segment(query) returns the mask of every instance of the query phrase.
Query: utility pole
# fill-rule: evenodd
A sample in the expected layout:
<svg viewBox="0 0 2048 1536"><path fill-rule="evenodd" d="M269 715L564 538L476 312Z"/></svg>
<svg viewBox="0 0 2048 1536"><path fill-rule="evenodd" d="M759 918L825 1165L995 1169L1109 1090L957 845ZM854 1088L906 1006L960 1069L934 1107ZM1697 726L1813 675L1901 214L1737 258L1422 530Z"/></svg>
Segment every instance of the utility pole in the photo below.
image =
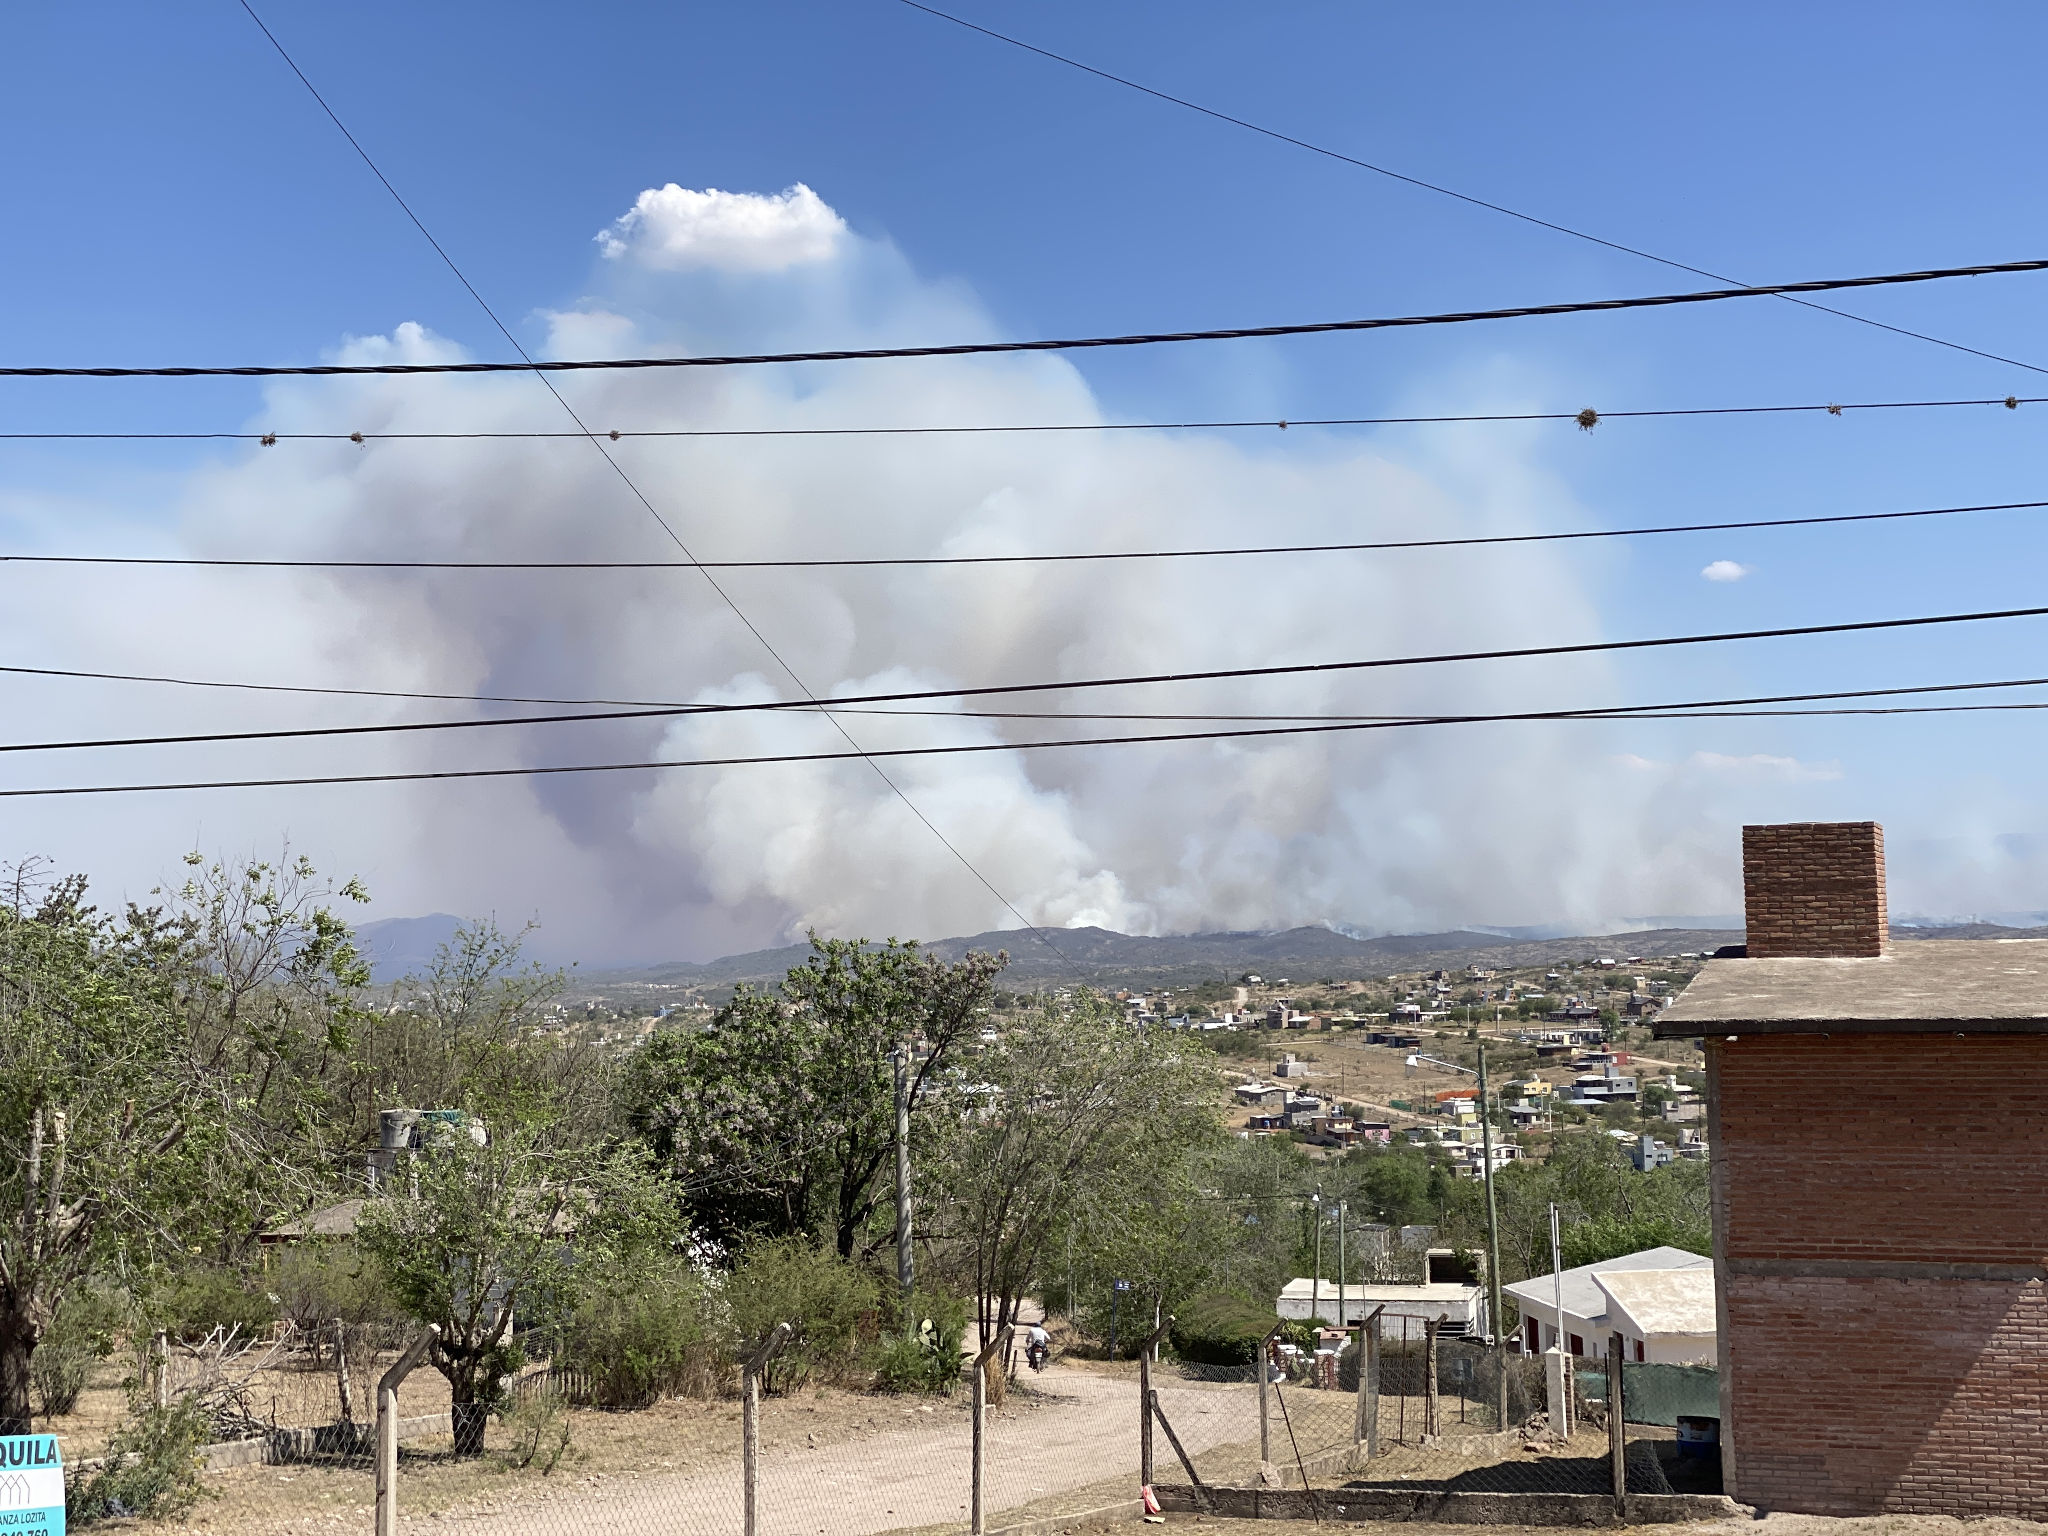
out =
<svg viewBox="0 0 2048 1536"><path fill-rule="evenodd" d="M908 1070L909 1047L906 1041L893 1050L895 1127L894 1137L897 1270L902 1299L906 1335L915 1336L918 1325L913 1315L914 1268L910 1171Z"/></svg>
<svg viewBox="0 0 2048 1536"><path fill-rule="evenodd" d="M1322 1251L1322 1233L1320 1195L1318 1190L1311 1198L1314 1225L1313 1266L1310 1317L1311 1324L1319 1316Z"/></svg>
<svg viewBox="0 0 2048 1536"><path fill-rule="evenodd" d="M1504 1315L1500 1277L1498 1224L1494 1184L1494 1159L1485 1047L1482 1041L1477 1050L1479 1102L1482 1125L1483 1176L1487 1218L1489 1309L1490 1331L1494 1338L1497 1358L1498 1410L1497 1428L1507 1429L1506 1342L1504 1332Z"/></svg>
<svg viewBox="0 0 2048 1536"><path fill-rule="evenodd" d="M1347 1306L1346 1231L1345 1226L1346 1202L1342 1198L1337 1203L1338 1225L1339 1302L1337 1326L1341 1329L1348 1327Z"/></svg>

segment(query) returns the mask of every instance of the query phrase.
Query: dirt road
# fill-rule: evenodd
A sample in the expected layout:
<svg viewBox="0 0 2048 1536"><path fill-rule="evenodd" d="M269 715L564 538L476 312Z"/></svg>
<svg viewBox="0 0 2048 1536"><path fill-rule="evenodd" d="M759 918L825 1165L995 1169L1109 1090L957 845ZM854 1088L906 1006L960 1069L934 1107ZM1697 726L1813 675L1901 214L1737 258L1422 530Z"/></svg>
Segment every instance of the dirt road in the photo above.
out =
<svg viewBox="0 0 2048 1536"><path fill-rule="evenodd" d="M967 1521L972 1443L968 1415L955 1403L910 1425L839 1445L811 1446L781 1434L772 1401L764 1411L759 1510L760 1536L870 1536L883 1531ZM1138 1402L1135 1380L1056 1365L1020 1388L1007 1408L990 1416L987 1509L992 1513L1127 1475L1133 1497L1137 1488ZM523 1536L559 1532L566 1536L725 1536L741 1527L742 1487L739 1459L699 1471L619 1480L585 1481L523 1494L516 1504L405 1521L408 1526L460 1536ZM1190 1454L1256 1435L1254 1389L1162 1380L1161 1403ZM1171 1452L1161 1436L1157 1455L1170 1460Z"/></svg>

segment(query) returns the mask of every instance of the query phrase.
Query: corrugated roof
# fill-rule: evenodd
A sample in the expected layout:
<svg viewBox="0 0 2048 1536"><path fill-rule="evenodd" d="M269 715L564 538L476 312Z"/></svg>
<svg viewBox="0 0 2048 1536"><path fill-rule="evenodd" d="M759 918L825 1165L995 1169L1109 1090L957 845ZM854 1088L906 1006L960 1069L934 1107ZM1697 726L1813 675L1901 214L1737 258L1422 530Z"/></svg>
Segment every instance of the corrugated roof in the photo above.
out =
<svg viewBox="0 0 2048 1536"><path fill-rule="evenodd" d="M1684 1270L1705 1268L1711 1274L1712 1259L1672 1247L1663 1246L1563 1271L1562 1275L1563 1305L1568 1312L1585 1319L1598 1319L1607 1313L1607 1298L1594 1279L1594 1275L1636 1270ZM1504 1286L1503 1291L1540 1318L1556 1306L1553 1276L1546 1274Z"/></svg>
<svg viewBox="0 0 2048 1536"><path fill-rule="evenodd" d="M1624 1315L1634 1332L1646 1339L1661 1335L1713 1336L1717 1331L1715 1278L1711 1268L1607 1272L1595 1276L1595 1282L1610 1300L1609 1320L1614 1321L1617 1312Z"/></svg>

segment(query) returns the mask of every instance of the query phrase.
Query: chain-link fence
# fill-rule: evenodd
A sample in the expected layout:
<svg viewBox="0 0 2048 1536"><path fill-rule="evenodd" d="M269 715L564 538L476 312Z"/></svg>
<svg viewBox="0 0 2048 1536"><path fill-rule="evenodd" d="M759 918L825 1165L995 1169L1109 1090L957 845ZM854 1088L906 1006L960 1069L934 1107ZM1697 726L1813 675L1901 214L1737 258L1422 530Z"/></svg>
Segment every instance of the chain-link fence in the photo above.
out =
<svg viewBox="0 0 2048 1536"><path fill-rule="evenodd" d="M1622 1437L1632 1491L1718 1493L1722 1491L1719 1448L1720 1405L1718 1372L1713 1366L1639 1362L1624 1358L1621 1368ZM1657 1486L1639 1489L1638 1482L1655 1482Z"/></svg>
<svg viewBox="0 0 2048 1536"><path fill-rule="evenodd" d="M448 1381L428 1363L415 1366L396 1390L395 1528L489 1536L743 1536L812 1536L971 1528L974 1481L973 1369L949 1392L916 1394L778 1381L760 1395L754 1422L754 1511L748 1523L746 1406L738 1375L632 1410L587 1407L591 1385L540 1360L508 1384L473 1453L456 1454ZM239 1432L211 1447L205 1497L185 1519L222 1536L279 1536L376 1529L377 1384L399 1358L402 1340L279 1337L252 1354L171 1347L96 1378L83 1408L116 1422L129 1389L146 1399L225 1401L235 1406L223 1424ZM1005 1350L986 1371L981 1514L988 1531L1037 1516L1136 1508L1140 1421L1135 1364L1060 1362L1039 1373ZM67 1461L100 1453L106 1441L66 1435Z"/></svg>
<svg viewBox="0 0 2048 1536"><path fill-rule="evenodd" d="M1524 1354L1429 1327L1383 1321L1376 1333L1310 1352L1268 1341L1262 1369L1164 1365L1155 1369L1156 1412L1174 1452L1155 1455L1153 1473L1160 1483L1187 1486L1198 1509L1205 1489L1262 1487L1323 1489L1389 1487L1459 1492L1613 1494L1618 1457L1628 1493L1718 1492L1710 1430L1698 1426L1716 1391L1711 1368L1627 1365L1627 1391L1636 1393L1618 1434L1609 1425L1606 1365Z"/></svg>

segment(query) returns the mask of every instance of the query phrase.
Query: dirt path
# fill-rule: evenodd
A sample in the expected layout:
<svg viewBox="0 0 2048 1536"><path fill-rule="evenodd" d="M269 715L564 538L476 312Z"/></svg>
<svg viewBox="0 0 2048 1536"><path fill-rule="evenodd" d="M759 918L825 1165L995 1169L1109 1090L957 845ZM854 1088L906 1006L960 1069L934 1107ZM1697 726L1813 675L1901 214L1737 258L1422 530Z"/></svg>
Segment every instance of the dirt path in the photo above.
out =
<svg viewBox="0 0 2048 1536"><path fill-rule="evenodd" d="M910 1527L966 1523L972 1458L968 1414L955 1404L914 1425L837 1446L811 1446L778 1437L773 1403L764 1413L759 1519L761 1536L863 1536ZM1139 1426L1136 1381L1071 1367L1055 1366L1019 1389L1010 1406L990 1417L987 1508L993 1513L1125 1475L1136 1493ZM450 1532L452 1536L529 1536L560 1531L566 1536L724 1536L741 1526L741 1469L737 1456L704 1471L621 1480L585 1480L525 1493L514 1503L403 1522L417 1531ZM1249 1388L1162 1381L1161 1403L1191 1455L1256 1434L1255 1401ZM1172 1457L1161 1436L1157 1454Z"/></svg>

